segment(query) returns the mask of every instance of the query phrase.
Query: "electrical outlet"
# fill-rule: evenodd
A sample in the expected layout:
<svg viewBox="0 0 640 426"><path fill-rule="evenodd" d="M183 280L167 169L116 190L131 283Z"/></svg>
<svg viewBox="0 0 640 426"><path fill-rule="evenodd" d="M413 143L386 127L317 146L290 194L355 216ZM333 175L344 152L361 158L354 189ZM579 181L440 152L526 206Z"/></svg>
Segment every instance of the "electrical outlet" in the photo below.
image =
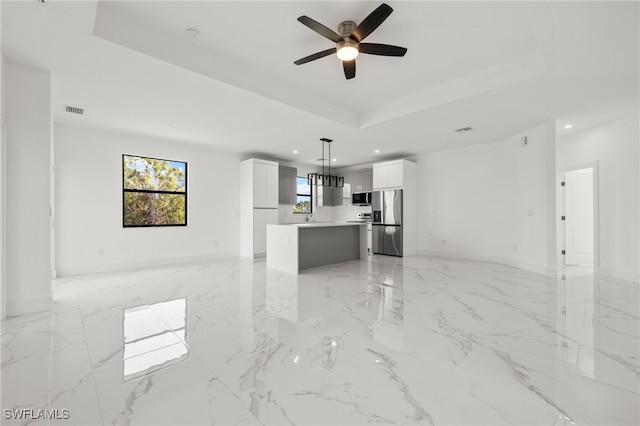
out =
<svg viewBox="0 0 640 426"><path fill-rule="evenodd" d="M444 238L442 241L443 246L444 245L446 245L446 241Z"/></svg>
<svg viewBox="0 0 640 426"><path fill-rule="evenodd" d="M518 246L516 245L514 245L514 252L517 252L518 250Z"/></svg>
<svg viewBox="0 0 640 426"><path fill-rule="evenodd" d="M218 240L214 240L214 245L216 248L219 244Z"/></svg>

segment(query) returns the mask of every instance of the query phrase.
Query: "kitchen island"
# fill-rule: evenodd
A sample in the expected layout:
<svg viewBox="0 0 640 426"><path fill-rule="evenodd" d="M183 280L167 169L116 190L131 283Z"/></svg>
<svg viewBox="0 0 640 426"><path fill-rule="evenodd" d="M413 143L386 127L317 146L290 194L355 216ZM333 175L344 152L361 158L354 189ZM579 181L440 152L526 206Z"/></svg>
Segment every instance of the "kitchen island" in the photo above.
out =
<svg viewBox="0 0 640 426"><path fill-rule="evenodd" d="M367 228L366 223L308 223L267 225L267 250L266 259L267 267L291 273L298 274L301 270L359 259L367 259Z"/></svg>

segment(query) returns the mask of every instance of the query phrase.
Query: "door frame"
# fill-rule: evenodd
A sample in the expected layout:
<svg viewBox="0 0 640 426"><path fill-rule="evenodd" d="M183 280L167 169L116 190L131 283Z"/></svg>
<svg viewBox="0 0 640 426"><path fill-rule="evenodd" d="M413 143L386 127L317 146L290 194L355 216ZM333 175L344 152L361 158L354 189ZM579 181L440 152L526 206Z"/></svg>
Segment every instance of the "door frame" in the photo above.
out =
<svg viewBox="0 0 640 426"><path fill-rule="evenodd" d="M566 245L566 240L565 221L561 221L561 216L565 214L565 196L564 187L560 186L564 179L564 173L575 171L582 169L593 168L593 174L592 184L593 190L593 239L594 243L593 264L594 272L597 272L600 266L599 255L599 193L598 188L599 176L598 161L592 162L584 163L558 168L556 176L557 184L556 183L557 193L557 213L556 217L557 241L557 264L562 268L566 266L564 261L565 259L562 253Z"/></svg>
<svg viewBox="0 0 640 426"><path fill-rule="evenodd" d="M0 319L6 319L6 183L7 179L6 166L6 127L4 122L0 122L0 127L0 211Z"/></svg>

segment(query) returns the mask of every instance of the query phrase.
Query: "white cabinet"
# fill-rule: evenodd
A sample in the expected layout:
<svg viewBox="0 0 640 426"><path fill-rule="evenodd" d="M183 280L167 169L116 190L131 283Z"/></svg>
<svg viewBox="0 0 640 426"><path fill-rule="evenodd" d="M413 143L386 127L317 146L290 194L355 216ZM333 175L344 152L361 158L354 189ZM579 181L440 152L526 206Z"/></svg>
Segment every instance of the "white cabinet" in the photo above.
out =
<svg viewBox="0 0 640 426"><path fill-rule="evenodd" d="M402 163L398 164L391 164L387 166L387 186L390 188L399 187L403 187L403 164Z"/></svg>
<svg viewBox="0 0 640 426"><path fill-rule="evenodd" d="M266 226L269 224L278 224L278 213L277 209L265 209L255 208L253 212L253 232L254 236L253 241L253 256L263 256L266 252Z"/></svg>
<svg viewBox="0 0 640 426"><path fill-rule="evenodd" d="M354 183L354 178L355 172L345 173L344 177L343 198L346 199L346 205L351 205L352 194L356 191Z"/></svg>
<svg viewBox="0 0 640 426"><path fill-rule="evenodd" d="M347 176L345 176L345 181L343 189L343 195L342 193L343 199L344 199L348 200L347 205L351 203L352 196L351 183L347 180Z"/></svg>
<svg viewBox="0 0 640 426"><path fill-rule="evenodd" d="M388 187L387 182L388 171L388 167L381 165L379 166L374 164L373 169L373 189L379 189Z"/></svg>
<svg viewBox="0 0 640 426"><path fill-rule="evenodd" d="M253 218L253 230L254 234L253 245L253 254L260 254L266 252L266 209L254 209Z"/></svg>
<svg viewBox="0 0 640 426"><path fill-rule="evenodd" d="M278 171L278 167L277 163L270 164L258 161L254 161L253 166L253 174L252 178L253 182L253 207L267 207L278 208L278 190L279 184Z"/></svg>
<svg viewBox="0 0 640 426"><path fill-rule="evenodd" d="M373 165L373 189L400 188L404 186L404 179L403 177L405 169L405 160L398 160L398 161L383 163L378 163Z"/></svg>
<svg viewBox="0 0 640 426"><path fill-rule="evenodd" d="M266 251L266 224L278 224L279 181L278 162L256 159L251 159L241 162L241 192L240 196L241 204L240 214L241 252L242 256L251 258L264 255Z"/></svg>

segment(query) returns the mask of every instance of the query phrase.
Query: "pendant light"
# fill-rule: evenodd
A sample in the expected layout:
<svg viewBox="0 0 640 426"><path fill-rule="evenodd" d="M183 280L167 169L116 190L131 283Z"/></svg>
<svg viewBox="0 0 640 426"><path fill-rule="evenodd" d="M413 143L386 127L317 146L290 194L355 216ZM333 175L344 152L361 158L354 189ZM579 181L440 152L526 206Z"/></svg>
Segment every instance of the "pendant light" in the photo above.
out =
<svg viewBox="0 0 640 426"><path fill-rule="evenodd" d="M309 173L307 177L310 185L322 186L327 187L342 188L344 185L344 176L331 175L331 144L332 140L327 138L321 138L320 140L322 144L322 172ZM328 147L328 158L325 158L325 146ZM327 160L328 165L328 169L325 171L325 160Z"/></svg>

